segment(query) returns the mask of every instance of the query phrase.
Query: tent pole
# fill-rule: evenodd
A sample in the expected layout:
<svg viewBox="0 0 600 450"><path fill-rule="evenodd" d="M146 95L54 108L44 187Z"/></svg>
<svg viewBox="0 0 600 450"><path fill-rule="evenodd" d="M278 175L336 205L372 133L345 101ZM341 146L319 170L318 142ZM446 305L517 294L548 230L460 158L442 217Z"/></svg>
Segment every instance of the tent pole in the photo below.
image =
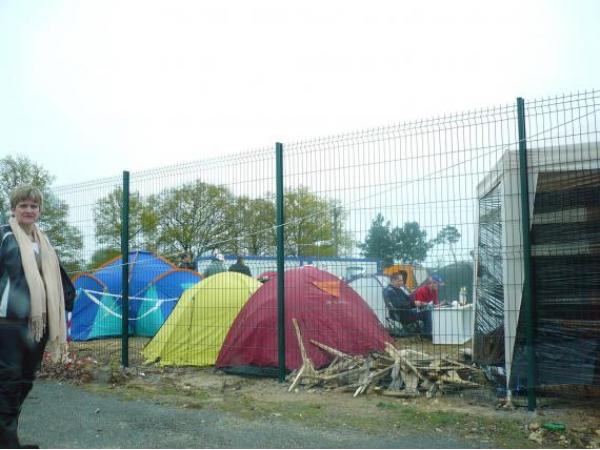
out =
<svg viewBox="0 0 600 450"><path fill-rule="evenodd" d="M527 156L526 123L524 99L520 97L517 100L518 125L519 145L519 164L522 229L523 257L524 274L522 299L523 300L526 328L526 343L527 377L528 409L531 413L536 410L535 381L534 325L533 320L533 300L531 282L531 254L530 231L530 213Z"/></svg>
<svg viewBox="0 0 600 450"><path fill-rule="evenodd" d="M128 351L128 347L129 297L128 299L129 291L129 171L123 171L123 179L121 221L121 233L122 289L122 333L121 352L122 366L127 368L129 364Z"/></svg>
<svg viewBox="0 0 600 450"><path fill-rule="evenodd" d="M284 194L283 171L283 145L280 143L276 143L276 193L277 237L277 299L278 309L277 313L278 347L278 376L279 382L284 382L286 373L285 334L285 294L284 271L285 271L284 260L285 255L284 248Z"/></svg>

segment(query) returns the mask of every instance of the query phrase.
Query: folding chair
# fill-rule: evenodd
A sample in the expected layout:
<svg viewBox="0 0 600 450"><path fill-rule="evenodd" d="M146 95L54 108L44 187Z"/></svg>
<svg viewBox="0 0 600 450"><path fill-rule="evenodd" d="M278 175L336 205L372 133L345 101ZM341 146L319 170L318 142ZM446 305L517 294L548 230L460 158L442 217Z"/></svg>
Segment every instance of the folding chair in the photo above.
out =
<svg viewBox="0 0 600 450"><path fill-rule="evenodd" d="M419 320L411 321L403 320L401 312L398 308L396 308L384 299L386 310L386 327L392 336L397 337L416 336L420 337L423 331Z"/></svg>

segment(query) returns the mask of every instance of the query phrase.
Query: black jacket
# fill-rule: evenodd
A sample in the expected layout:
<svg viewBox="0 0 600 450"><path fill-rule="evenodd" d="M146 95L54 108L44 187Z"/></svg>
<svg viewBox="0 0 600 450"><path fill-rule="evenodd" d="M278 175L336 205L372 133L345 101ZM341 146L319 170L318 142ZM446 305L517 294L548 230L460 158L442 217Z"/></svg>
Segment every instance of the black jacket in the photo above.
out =
<svg viewBox="0 0 600 450"><path fill-rule="evenodd" d="M30 293L23 267L19 248L16 240L9 225L0 225L0 318L11 320L25 320L29 318L30 312ZM65 299L65 309L70 312L73 307L73 302L76 295L76 291L71 281L61 265L61 278Z"/></svg>
<svg viewBox="0 0 600 450"><path fill-rule="evenodd" d="M234 272L242 273L251 277L252 276L250 268L246 265L242 263L237 263L236 261L236 263L232 265L229 267L229 271Z"/></svg>
<svg viewBox="0 0 600 450"><path fill-rule="evenodd" d="M15 320L25 320L29 318L30 312L30 293L23 269L20 252L16 239L10 227L8 224L0 226L0 318Z"/></svg>
<svg viewBox="0 0 600 450"><path fill-rule="evenodd" d="M413 307L413 303L408 294L404 290L397 288L390 284L383 290L384 302L389 313L390 318L403 323L407 321L409 317L409 310Z"/></svg>

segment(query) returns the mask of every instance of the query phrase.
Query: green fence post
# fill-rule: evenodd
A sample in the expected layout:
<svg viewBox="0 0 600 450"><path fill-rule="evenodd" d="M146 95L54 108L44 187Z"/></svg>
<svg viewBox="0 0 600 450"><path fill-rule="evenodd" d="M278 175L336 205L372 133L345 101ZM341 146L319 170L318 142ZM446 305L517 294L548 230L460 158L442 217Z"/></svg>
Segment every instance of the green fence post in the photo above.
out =
<svg viewBox="0 0 600 450"><path fill-rule="evenodd" d="M122 345L121 358L123 367L128 367L129 363L128 352L128 344L129 300L128 296L129 292L129 205L129 171L123 171L123 192L121 218L121 238L122 272Z"/></svg>
<svg viewBox="0 0 600 450"><path fill-rule="evenodd" d="M283 173L283 145L280 143L276 143L276 198L277 242L277 274L278 322L278 355L279 369L278 374L279 382L283 382L285 379L286 364L285 357L285 289L284 276L285 266L284 258L285 254L284 247L284 196Z"/></svg>
<svg viewBox="0 0 600 450"><path fill-rule="evenodd" d="M531 284L531 254L530 231L530 215L527 154L526 125L524 99L519 97L517 101L519 147L519 165L522 229L523 257L524 279L523 284L522 303L524 307L526 330L527 385L528 399L528 411L533 412L536 408L535 383L535 363L534 340L533 300Z"/></svg>

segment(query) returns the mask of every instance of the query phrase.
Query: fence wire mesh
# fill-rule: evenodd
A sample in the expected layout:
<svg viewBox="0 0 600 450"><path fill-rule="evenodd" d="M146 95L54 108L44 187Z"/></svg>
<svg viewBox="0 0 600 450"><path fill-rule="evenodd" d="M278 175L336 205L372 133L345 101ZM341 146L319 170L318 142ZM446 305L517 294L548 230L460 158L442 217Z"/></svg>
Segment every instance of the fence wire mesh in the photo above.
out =
<svg viewBox="0 0 600 450"><path fill-rule="evenodd" d="M392 126L283 145L285 274L277 274L275 148L263 148L245 154L132 174L130 185L129 327L131 363L185 366L213 366L236 373L278 373L277 276L285 276L285 369L297 372L309 359L316 371L340 363L331 348L348 355L371 355L372 366L395 357L386 352L386 343L394 343L419 374L416 391L442 385L447 389L474 384L500 392L522 393L527 385L526 321L524 310L525 253L530 251L536 388L566 385L600 385L600 365L597 359L600 328L600 147L598 143L598 93L594 91L526 102L528 196L521 195L517 106L498 106ZM68 230L78 236L81 246L64 248L61 254L73 277L79 293L70 322L70 335L77 349L115 355L120 351L121 318L120 235L123 185L119 177L53 189L53 195L68 207ZM523 246L521 203L529 200L531 249ZM409 378L399 379L391 368L378 382L406 390ZM459 381L434 369L457 363ZM482 371L479 376L465 369L473 364Z"/></svg>

